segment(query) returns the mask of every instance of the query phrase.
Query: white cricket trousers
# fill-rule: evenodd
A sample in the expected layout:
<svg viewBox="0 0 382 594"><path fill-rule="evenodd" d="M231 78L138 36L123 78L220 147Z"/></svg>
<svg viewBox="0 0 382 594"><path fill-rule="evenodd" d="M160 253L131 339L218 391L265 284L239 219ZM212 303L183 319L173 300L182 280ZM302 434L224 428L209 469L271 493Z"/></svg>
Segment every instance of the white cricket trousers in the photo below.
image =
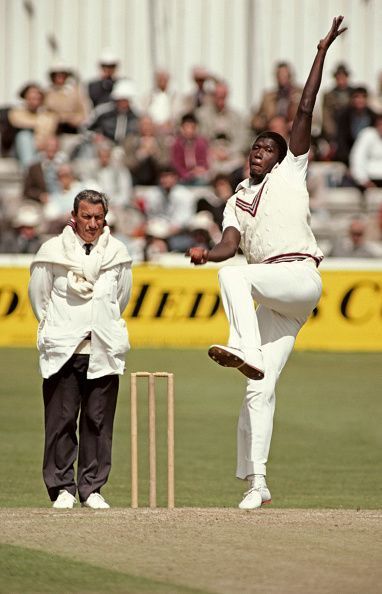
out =
<svg viewBox="0 0 382 594"><path fill-rule="evenodd" d="M249 360L254 349L262 349L265 377L261 380L248 380L244 399L238 421L237 477L243 479L253 474L265 474L272 434L275 405L275 387L280 374L293 348L297 334L319 301L322 290L321 278L313 260L308 260L270 264L254 264L235 266L226 266L219 270L219 279L223 304L230 326L228 346L240 349ZM257 302L258 306L255 310L253 300Z"/></svg>

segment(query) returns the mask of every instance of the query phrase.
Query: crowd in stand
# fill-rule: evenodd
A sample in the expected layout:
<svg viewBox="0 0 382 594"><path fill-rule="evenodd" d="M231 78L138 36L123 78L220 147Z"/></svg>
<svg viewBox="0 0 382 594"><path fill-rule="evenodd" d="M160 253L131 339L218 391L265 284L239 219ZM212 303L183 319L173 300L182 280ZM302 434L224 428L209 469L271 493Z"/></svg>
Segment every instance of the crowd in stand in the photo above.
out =
<svg viewBox="0 0 382 594"><path fill-rule="evenodd" d="M152 91L146 96L140 96L134 82L119 74L119 59L109 50L104 50L99 60L99 77L86 85L66 63L58 62L50 66L48 86L29 81L20 91L18 104L0 107L0 253L35 253L43 240L61 231L70 217L74 196L85 187L105 192L111 203L107 221L115 234L126 243L135 261L153 261L166 252L183 252L194 244L210 247L219 240L224 206L239 182L248 177L247 156L254 136L265 129L279 132L287 139L302 90L295 82L291 66L284 62L276 64L274 88L264 91L261 100L247 115L230 106L229 85L199 66L192 70L193 91L183 96L173 90L169 73L163 70L156 71ZM339 64L333 73L334 82L331 89L322 94L321 105L314 120L308 180L311 196L312 225L325 254L342 257L377 257L382 255L382 78L379 94L370 95L366 86L352 84L350 71L345 64ZM332 191L346 188L348 197L342 201ZM17 162L17 169L10 184L8 167Z"/></svg>

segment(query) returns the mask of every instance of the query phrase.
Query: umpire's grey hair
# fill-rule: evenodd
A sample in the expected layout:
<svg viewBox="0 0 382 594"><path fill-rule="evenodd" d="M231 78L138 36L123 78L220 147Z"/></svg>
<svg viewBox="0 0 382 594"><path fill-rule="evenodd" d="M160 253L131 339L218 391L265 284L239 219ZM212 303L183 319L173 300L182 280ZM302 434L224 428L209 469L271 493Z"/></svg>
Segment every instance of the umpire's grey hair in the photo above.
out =
<svg viewBox="0 0 382 594"><path fill-rule="evenodd" d="M83 201L87 202L90 204L102 204L105 217L108 211L108 198L104 193L89 189L85 189L78 194L74 199L73 210L76 215L78 214L79 206L80 202Z"/></svg>

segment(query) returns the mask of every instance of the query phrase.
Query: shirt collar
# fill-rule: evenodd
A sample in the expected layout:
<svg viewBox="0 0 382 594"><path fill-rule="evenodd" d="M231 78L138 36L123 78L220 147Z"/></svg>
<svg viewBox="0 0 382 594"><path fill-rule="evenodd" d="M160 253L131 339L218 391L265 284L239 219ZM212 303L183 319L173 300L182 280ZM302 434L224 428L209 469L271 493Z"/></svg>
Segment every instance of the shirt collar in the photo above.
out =
<svg viewBox="0 0 382 594"><path fill-rule="evenodd" d="M280 163L276 163L270 172L266 174L266 175L263 180L263 181L258 184L255 184L252 178L247 178L238 184L236 188L235 193L239 191L241 189L248 189L250 188L259 186L263 184L268 178L270 174L271 173L280 165Z"/></svg>
<svg viewBox="0 0 382 594"><path fill-rule="evenodd" d="M84 240L76 233L75 235L78 241L82 248L85 244L89 243L94 247L97 245L99 238L98 238L92 242L88 242Z"/></svg>
<svg viewBox="0 0 382 594"><path fill-rule="evenodd" d="M269 172L259 184L254 183L254 182L252 178L248 178L239 183L237 187L236 188L235 192L237 192L242 189L249 189L256 188L262 185L267 179L269 175Z"/></svg>

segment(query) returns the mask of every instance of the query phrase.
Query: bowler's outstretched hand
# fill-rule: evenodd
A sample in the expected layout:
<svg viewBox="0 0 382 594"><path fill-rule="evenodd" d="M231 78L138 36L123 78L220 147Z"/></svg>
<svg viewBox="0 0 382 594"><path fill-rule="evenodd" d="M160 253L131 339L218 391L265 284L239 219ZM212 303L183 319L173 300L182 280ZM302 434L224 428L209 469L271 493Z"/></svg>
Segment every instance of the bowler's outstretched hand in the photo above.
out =
<svg viewBox="0 0 382 594"><path fill-rule="evenodd" d="M322 39L320 41L317 47L319 49L327 50L336 38L346 31L347 27L340 28L344 18L341 14L340 16L334 18L332 24L331 28L327 35Z"/></svg>
<svg viewBox="0 0 382 594"><path fill-rule="evenodd" d="M208 256L209 252L207 249L200 247L193 247L186 251L186 256L190 257L191 264L192 263L196 265L200 265L205 264L208 260Z"/></svg>

